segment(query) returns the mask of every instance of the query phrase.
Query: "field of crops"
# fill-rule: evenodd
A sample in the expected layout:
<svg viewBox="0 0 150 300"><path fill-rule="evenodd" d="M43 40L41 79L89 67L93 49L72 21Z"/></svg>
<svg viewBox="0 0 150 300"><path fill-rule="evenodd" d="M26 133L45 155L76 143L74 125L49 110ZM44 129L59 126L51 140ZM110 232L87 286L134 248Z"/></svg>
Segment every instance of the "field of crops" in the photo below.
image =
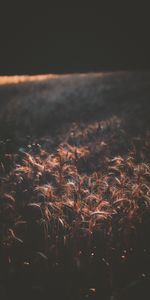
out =
<svg viewBox="0 0 150 300"><path fill-rule="evenodd" d="M150 128L148 120L149 106L141 103L135 111L131 104L131 112L124 117L124 113L98 117L98 111L88 119L66 122L49 134L37 135L28 135L17 137L1 138L0 143L0 282L0 291L1 299L42 299L66 299L70 300L99 299L119 300L132 299L149 299L150 293L149 287L150 279Z"/></svg>

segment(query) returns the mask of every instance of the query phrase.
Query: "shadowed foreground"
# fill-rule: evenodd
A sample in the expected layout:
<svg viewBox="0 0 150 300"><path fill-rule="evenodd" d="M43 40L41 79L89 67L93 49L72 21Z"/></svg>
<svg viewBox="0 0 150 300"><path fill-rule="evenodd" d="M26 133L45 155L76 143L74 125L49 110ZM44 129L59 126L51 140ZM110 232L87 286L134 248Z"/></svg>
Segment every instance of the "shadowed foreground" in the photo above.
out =
<svg viewBox="0 0 150 300"><path fill-rule="evenodd" d="M150 72L117 72L115 73L95 73L91 74L57 75L49 75L13 77L0 77L0 134L5 136L16 136L26 134L42 135L46 133L53 133L55 129L59 128L67 123L80 121L101 120L116 115L123 118L128 118L134 127L134 123L131 121L135 116L139 122L138 131L143 123L149 124L149 108L150 86Z"/></svg>
<svg viewBox="0 0 150 300"><path fill-rule="evenodd" d="M114 299L118 300L131 299L149 299L150 295L149 283L150 278L150 155L149 98L150 94L149 73L116 73L118 74L69 75L51 79L15 84L2 85L0 89L1 103L0 118L1 128L0 155L0 267L0 294L2 299L51 299Z"/></svg>

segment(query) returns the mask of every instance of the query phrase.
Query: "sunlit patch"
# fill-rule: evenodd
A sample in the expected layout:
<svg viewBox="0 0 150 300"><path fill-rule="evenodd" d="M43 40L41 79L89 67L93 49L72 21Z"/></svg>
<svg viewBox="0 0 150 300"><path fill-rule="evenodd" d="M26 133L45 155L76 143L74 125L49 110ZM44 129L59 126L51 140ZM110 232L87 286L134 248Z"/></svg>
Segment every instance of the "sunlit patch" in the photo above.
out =
<svg viewBox="0 0 150 300"><path fill-rule="evenodd" d="M33 76L35 75L30 76L26 75L22 76L24 75L18 76L19 75L13 76L0 76L0 85L17 84L27 82L38 81L36 82L40 81L50 79L58 78L59 75L52 74L49 74L45 75L37 75Z"/></svg>
<svg viewBox="0 0 150 300"><path fill-rule="evenodd" d="M43 74L39 75L23 75L5 76L0 76L0 85L15 84L17 84L27 82L31 82L35 81L35 82L47 80L52 79L58 78L62 75L54 74ZM93 73L91 72L90 74L95 77L105 76L105 74L103 73ZM77 75L80 77L80 78L89 76L89 74L85 73L81 73ZM73 74L64 74L63 76L64 78L67 77L73 76ZM112 73L107 73L107 75L110 75Z"/></svg>
<svg viewBox="0 0 150 300"><path fill-rule="evenodd" d="M90 288L89 291L93 293L97 292L96 291L96 288Z"/></svg>

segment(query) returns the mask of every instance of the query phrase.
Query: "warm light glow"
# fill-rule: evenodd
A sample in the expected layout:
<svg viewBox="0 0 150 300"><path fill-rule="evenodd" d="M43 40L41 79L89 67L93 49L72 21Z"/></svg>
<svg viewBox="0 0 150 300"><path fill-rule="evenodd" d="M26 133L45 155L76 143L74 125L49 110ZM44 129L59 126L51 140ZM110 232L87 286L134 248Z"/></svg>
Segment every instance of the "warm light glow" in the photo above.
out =
<svg viewBox="0 0 150 300"><path fill-rule="evenodd" d="M39 81L51 79L55 79L61 77L72 77L77 75L81 77L86 77L90 75L98 77L112 74L111 72L103 73L95 73L89 72L91 73L78 73L70 74L68 73L60 75L58 74L53 74L29 75L22 75L4 76L0 76L0 85L13 84L15 84L27 82Z"/></svg>
<svg viewBox="0 0 150 300"><path fill-rule="evenodd" d="M47 74L45 75L23 75L7 76L0 76L0 85L9 84L16 84L25 82L34 81L39 81L49 79L53 79L58 77L60 75L51 74Z"/></svg>

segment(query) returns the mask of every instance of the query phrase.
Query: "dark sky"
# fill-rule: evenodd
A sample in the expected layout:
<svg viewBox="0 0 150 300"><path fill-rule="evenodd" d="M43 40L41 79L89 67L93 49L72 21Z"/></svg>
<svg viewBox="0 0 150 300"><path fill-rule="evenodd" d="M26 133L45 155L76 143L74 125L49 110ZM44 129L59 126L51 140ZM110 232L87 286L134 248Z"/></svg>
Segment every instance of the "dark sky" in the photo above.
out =
<svg viewBox="0 0 150 300"><path fill-rule="evenodd" d="M131 10L123 6L121 9L110 8L108 3L109 12L106 5L105 11L100 7L89 6L84 7L46 6L43 2L32 5L21 2L16 6L5 1L5 5L0 9L0 37L1 41L0 52L0 74L22 74L51 73L77 72L126 69L150 69L149 23L149 17L144 14L144 19L140 8L137 13L136 9Z"/></svg>

